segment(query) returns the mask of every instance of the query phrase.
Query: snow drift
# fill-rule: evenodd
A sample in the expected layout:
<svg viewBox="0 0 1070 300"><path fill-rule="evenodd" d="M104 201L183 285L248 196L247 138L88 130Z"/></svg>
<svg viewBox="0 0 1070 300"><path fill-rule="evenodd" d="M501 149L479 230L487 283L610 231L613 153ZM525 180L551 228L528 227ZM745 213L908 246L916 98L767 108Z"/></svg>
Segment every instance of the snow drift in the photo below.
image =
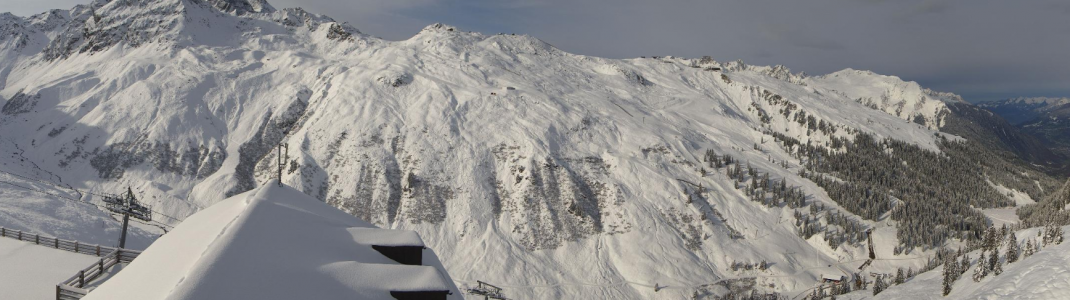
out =
<svg viewBox="0 0 1070 300"><path fill-rule="evenodd" d="M401 245L424 246L416 232L380 229L290 188L269 184L218 203L192 216L153 244L121 272L88 295L86 299L392 299L389 291L450 291L458 300L460 294L432 251L424 249L424 259L430 266L402 265L377 252L371 245Z"/></svg>

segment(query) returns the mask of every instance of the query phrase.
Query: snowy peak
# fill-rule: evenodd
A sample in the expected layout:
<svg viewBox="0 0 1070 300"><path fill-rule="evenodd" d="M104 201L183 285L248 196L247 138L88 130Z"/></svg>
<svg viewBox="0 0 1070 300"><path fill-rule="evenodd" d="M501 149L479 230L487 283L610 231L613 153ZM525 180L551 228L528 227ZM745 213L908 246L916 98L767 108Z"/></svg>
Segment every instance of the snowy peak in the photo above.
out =
<svg viewBox="0 0 1070 300"><path fill-rule="evenodd" d="M266 0L207 0L211 5L221 11L238 15L242 15L252 13L270 13L275 11L274 7L268 4Z"/></svg>
<svg viewBox="0 0 1070 300"><path fill-rule="evenodd" d="M277 10L264 0L153 0L149 1L124 1L96 2L87 6L77 6L69 12L58 10L34 16L33 21L35 25L46 31L56 30L48 46L43 52L47 60L66 58L77 53L91 53L105 50L120 44L132 47L139 47L150 43L183 45L236 46L242 42L242 33L256 32L262 35L285 32L287 27L306 27L313 30L321 24L335 21L327 17L309 13L299 8ZM351 34L357 31L348 27L346 31Z"/></svg>
<svg viewBox="0 0 1070 300"><path fill-rule="evenodd" d="M847 69L821 76L806 78L803 82L839 93L869 107L889 113L902 119L924 125L930 129L937 130L944 125L944 115L947 111L947 105L953 103L966 103L960 96L950 93L937 92L923 88L918 83L911 81L905 81L896 76L881 75L870 71Z"/></svg>
<svg viewBox="0 0 1070 300"><path fill-rule="evenodd" d="M77 53L94 52L101 51L121 43L136 47L146 43L174 39L186 20L187 4L185 0L158 0L154 1L116 1L108 2L98 7L94 5L87 9L82 9L62 30L51 42L44 52L46 60L65 58Z"/></svg>
<svg viewBox="0 0 1070 300"><path fill-rule="evenodd" d="M30 17L29 20L34 28L41 31L50 32L69 22L71 16L70 11L64 10L54 9L47 12L41 13Z"/></svg>
<svg viewBox="0 0 1070 300"><path fill-rule="evenodd" d="M883 75L867 70L859 70L849 68L817 77L813 79L821 79L840 78L846 80L855 80L859 82L876 83L882 83L885 85L892 86L899 90L913 94L916 91L920 91L921 94L926 95L933 99L949 103L967 103L963 98L955 93L934 91L930 89L921 87L917 82L911 81L903 81L900 77L892 75Z"/></svg>

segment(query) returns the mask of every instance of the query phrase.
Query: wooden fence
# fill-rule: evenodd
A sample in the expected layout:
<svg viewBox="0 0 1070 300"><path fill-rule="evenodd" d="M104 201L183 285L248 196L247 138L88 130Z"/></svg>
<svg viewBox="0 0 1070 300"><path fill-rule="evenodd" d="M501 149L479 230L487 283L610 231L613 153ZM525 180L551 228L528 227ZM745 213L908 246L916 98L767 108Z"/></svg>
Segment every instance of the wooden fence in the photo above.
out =
<svg viewBox="0 0 1070 300"><path fill-rule="evenodd" d="M5 237L33 243L39 245L82 254L102 257L98 262L80 271L69 279L59 283L56 287L56 300L68 300L79 299L85 296L89 291L84 285L103 275L105 271L117 264L130 262L140 255L141 251L90 244L81 243L77 241L67 240L30 233L26 233L20 230L12 230L0 226L0 237Z"/></svg>
<svg viewBox="0 0 1070 300"><path fill-rule="evenodd" d="M81 243L77 241L67 240L30 233L26 233L20 230L14 230L0 227L0 237L5 237L33 243L39 245L77 253L102 257L108 255L118 248L89 244Z"/></svg>
<svg viewBox="0 0 1070 300"><path fill-rule="evenodd" d="M62 282L56 286L56 300L73 300L80 299L88 294L89 290L85 288L87 283L103 275L107 270L120 263L128 263L135 259L141 252L137 251L118 248L107 254L97 262L90 266L80 271L70 278Z"/></svg>

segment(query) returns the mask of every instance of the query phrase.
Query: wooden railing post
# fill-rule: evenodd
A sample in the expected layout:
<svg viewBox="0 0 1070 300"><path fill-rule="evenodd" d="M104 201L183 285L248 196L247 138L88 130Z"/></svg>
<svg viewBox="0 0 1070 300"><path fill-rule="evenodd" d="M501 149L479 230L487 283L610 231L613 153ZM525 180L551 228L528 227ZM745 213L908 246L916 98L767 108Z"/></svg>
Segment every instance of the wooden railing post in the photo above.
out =
<svg viewBox="0 0 1070 300"><path fill-rule="evenodd" d="M61 289L60 285L56 285L56 298L57 300L61 300Z"/></svg>
<svg viewBox="0 0 1070 300"><path fill-rule="evenodd" d="M98 256L99 258L100 254L100 245L97 245L96 248L96 256Z"/></svg>
<svg viewBox="0 0 1070 300"><path fill-rule="evenodd" d="M40 235L38 234L33 235L35 236L35 244L40 244Z"/></svg>
<svg viewBox="0 0 1070 300"><path fill-rule="evenodd" d="M86 271L82 270L80 271L79 272L79 288L84 288L85 284L85 272Z"/></svg>
<svg viewBox="0 0 1070 300"><path fill-rule="evenodd" d="M18 232L18 240L20 240L21 242L22 238L22 232L20 229Z"/></svg>
<svg viewBox="0 0 1070 300"><path fill-rule="evenodd" d="M56 238L54 238L54 248L58 249L59 247L59 241L58 237Z"/></svg>
<svg viewBox="0 0 1070 300"><path fill-rule="evenodd" d="M74 250L75 253L78 253L79 251L79 242L77 241L75 241Z"/></svg>
<svg viewBox="0 0 1070 300"><path fill-rule="evenodd" d="M6 237L6 228L0 227L0 236L5 237Z"/></svg>

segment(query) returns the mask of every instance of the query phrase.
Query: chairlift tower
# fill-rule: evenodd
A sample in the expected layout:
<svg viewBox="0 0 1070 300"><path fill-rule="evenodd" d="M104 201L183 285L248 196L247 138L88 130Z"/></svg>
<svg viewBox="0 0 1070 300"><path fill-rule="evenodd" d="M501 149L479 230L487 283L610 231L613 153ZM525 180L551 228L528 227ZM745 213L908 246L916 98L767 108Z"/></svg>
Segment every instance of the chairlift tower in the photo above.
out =
<svg viewBox="0 0 1070 300"><path fill-rule="evenodd" d="M152 213L150 208L138 202L129 186L126 195L105 196L103 200L106 204L107 209L115 213L123 214L122 229L118 247L125 248L125 243L128 230L129 220L132 215L135 218L148 222L152 221Z"/></svg>
<svg viewBox="0 0 1070 300"><path fill-rule="evenodd" d="M484 299L494 299L503 300L508 299L502 294L502 290L501 288L482 281L477 281L478 285L473 288L469 288L468 291L471 294L480 295L484 296Z"/></svg>

